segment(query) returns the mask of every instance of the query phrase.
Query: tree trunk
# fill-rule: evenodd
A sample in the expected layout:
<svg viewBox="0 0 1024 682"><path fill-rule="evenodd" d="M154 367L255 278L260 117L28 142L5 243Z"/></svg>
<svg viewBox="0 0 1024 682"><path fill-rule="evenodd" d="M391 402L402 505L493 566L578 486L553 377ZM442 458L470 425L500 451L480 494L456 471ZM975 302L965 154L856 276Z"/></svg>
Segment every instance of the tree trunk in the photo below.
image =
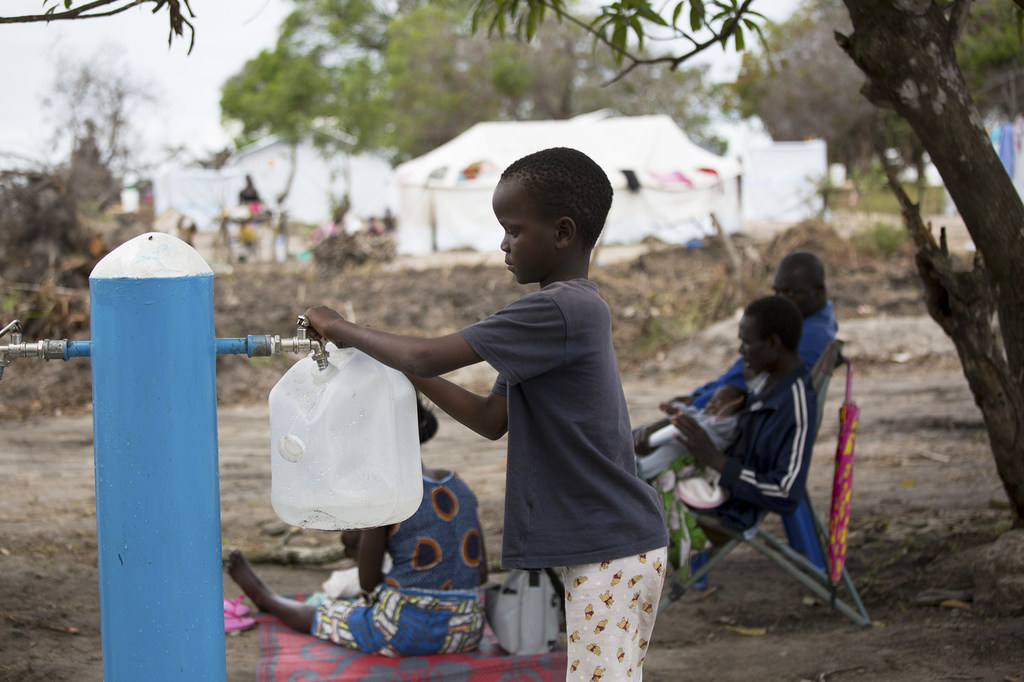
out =
<svg viewBox="0 0 1024 682"><path fill-rule="evenodd" d="M851 36L836 35L840 45L869 79L862 93L878 106L890 107L906 119L922 141L961 214L980 255L969 272L958 271L944 246L935 243L916 208L896 185L894 189L904 205L904 217L918 247L917 265L926 289L929 313L955 342L968 382L983 416L998 471L1019 525L1024 524L1024 313L1024 287L1015 286L1014 274L1024 263L1024 206L990 141L956 61L954 29L937 2L926 0L845 0L855 30ZM993 319L998 314L998 332Z"/></svg>

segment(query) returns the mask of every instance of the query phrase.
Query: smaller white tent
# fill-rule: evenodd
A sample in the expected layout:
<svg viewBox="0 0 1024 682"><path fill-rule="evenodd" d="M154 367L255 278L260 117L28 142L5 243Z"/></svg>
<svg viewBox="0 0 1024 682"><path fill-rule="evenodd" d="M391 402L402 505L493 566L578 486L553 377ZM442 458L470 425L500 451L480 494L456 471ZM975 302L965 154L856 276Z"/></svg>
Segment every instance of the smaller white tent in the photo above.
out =
<svg viewBox="0 0 1024 682"><path fill-rule="evenodd" d="M295 173L286 201L289 219L296 222L315 225L332 219L332 206L338 204L347 191L350 203L350 215L358 219L384 216L386 210L395 211L397 207L398 189L393 169L385 158L371 154L341 154L325 156L307 140L295 149ZM251 176L264 202L275 208L276 197L283 192L291 172L292 152L291 145L271 137L243 148L230 158L228 166Z"/></svg>
<svg viewBox="0 0 1024 682"><path fill-rule="evenodd" d="M154 208L156 216L160 216L170 209L192 220L200 232L218 230L220 216L237 206L239 193L245 185L244 171L228 168L219 170L187 168L183 169L168 169L158 173L154 180Z"/></svg>
<svg viewBox="0 0 1024 682"><path fill-rule="evenodd" d="M795 222L816 217L824 209L821 188L829 175L826 142L820 139L802 141L785 141L753 146L746 150L743 160L744 170L742 185L742 216L745 221Z"/></svg>
<svg viewBox="0 0 1024 682"><path fill-rule="evenodd" d="M170 208L192 219L200 231L217 230L220 215L233 213L239 204L238 195L245 185L245 176L250 174L265 206L274 211L287 210L290 221L314 225L331 220L333 205L347 193L351 204L349 218L383 217L386 211L397 212L398 188L393 169L385 158L370 154L340 154L326 157L307 140L297 146L294 161L294 175L289 192L283 205L277 205L277 197L282 193L293 170L291 146L273 137L241 149L220 170L186 169L167 169L157 175L154 185L155 210L158 216Z"/></svg>
<svg viewBox="0 0 1024 682"><path fill-rule="evenodd" d="M715 155L694 144L669 116L617 117L600 112L568 120L479 123L444 145L396 168L400 195L398 218L398 252L419 255L435 250L469 248L481 251L496 250L502 235L491 210L491 195L503 170L516 159L542 149L559 146L571 147L586 153L605 170L615 191L612 208L602 237L603 243L635 243L650 235L671 243L681 243L712 231L711 214L728 230L739 229L738 182L740 162Z"/></svg>

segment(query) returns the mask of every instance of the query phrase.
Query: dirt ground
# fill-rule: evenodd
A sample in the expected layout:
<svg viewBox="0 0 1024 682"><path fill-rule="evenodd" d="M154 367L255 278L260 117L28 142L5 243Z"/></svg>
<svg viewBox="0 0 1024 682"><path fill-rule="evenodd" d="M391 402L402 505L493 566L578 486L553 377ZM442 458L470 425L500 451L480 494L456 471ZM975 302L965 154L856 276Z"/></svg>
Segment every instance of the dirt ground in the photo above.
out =
<svg viewBox="0 0 1024 682"><path fill-rule="evenodd" d="M866 257L830 231L806 226L770 240L737 240L752 294L763 293L773 263L789 248L808 245L824 255L847 353L855 365L854 396L861 407L848 564L874 625L861 629L827 608L758 553L741 548L712 573L708 590L689 593L660 615L645 669L647 680L993 680L1024 680L1024 604L1006 604L990 577L994 551L1024 556L1019 531L1007 532L1011 523L982 424L951 344L925 315L911 257L905 253L886 259ZM0 680L100 680L102 674L88 362L48 363L16 359L0 381L0 614ZM637 423L655 417L658 402L715 375L735 354L735 311L745 294L730 290L726 253L719 247L689 251L652 246L638 251L607 250L593 273L615 314L616 342L630 414ZM215 279L217 335L222 337L269 332L288 335L306 302L326 302L365 322L393 330L438 333L457 329L521 294L502 267L489 262L461 266L452 260L438 266L324 274L305 264L218 267ZM293 359L218 359L218 418L222 532L225 547L266 548L280 541L270 500L268 390ZM480 499L487 544L495 562L500 548L504 442L483 441L442 414L439 434L422 450L428 465L453 467L474 487ZM819 509L828 508L837 422L844 381L833 382L808 484ZM315 590L341 562L314 566L257 565L269 584L283 592ZM228 680L252 680L258 658L258 634L252 630L227 636ZM456 372L455 380L484 391L494 376L485 367ZM291 538L290 545L323 546L337 542L336 534L308 530ZM241 593L225 578L225 596Z"/></svg>

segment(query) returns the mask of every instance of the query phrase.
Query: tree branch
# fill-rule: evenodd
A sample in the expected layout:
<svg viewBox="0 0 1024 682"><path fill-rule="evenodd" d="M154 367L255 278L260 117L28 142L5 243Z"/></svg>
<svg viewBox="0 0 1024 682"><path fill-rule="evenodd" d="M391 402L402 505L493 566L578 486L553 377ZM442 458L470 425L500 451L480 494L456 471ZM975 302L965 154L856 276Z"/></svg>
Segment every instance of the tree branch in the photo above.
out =
<svg viewBox="0 0 1024 682"><path fill-rule="evenodd" d="M621 56L625 60L630 63L605 84L609 85L618 81L641 65L670 64L673 71L683 63L716 44L723 43L733 35L742 17L752 11L750 7L755 0L743 0L742 4L735 10L735 14L727 20L719 33L712 31L712 36L706 41L698 42L688 35L677 30L677 38L687 38L693 45L692 49L685 53L675 56L670 55L641 58L628 49L618 46L607 38L590 23L564 11L549 0L542 0L536 3L552 10L559 19L564 19L591 35L595 40Z"/></svg>
<svg viewBox="0 0 1024 682"><path fill-rule="evenodd" d="M148 3L154 4L153 15L166 8L170 25L168 45L171 45L175 35L183 38L184 26L188 27L191 32L188 53L191 53L195 39L195 28L189 19L195 16L190 7L189 0L95 0L78 6L70 6L66 10L58 12L55 6L39 14L8 17L0 16L0 24L21 23L33 23L97 18L113 16ZM188 14L188 19L182 12L183 5Z"/></svg>

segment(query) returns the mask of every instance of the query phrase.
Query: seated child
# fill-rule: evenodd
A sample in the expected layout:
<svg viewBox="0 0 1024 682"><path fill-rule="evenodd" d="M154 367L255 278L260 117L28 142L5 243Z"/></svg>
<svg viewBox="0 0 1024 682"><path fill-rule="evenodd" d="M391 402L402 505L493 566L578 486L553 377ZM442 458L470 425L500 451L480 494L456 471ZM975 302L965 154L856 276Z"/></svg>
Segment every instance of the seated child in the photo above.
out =
<svg viewBox="0 0 1024 682"><path fill-rule="evenodd" d="M259 608L274 615L295 630L357 650L389 656L413 656L470 651L479 644L485 621L480 587L487 579L486 557L475 495L453 471L423 467L423 497L419 509L408 519L397 524L361 531L358 538L358 572L362 595L354 599L325 598L316 606L281 596L265 584L239 550L232 551L226 564L229 575ZM394 564L386 574L381 565L387 553Z"/></svg>
<svg viewBox="0 0 1024 682"><path fill-rule="evenodd" d="M696 419L718 449L723 451L736 440L737 432L738 414L745 403L747 392L738 386L724 385L717 390L704 408L697 408L681 402L662 403L659 407L669 417L635 429L634 444L637 457L638 476L649 481L665 470L678 459L689 454L685 444L675 437L680 433L670 422L671 417L680 413L688 414Z"/></svg>
<svg viewBox="0 0 1024 682"><path fill-rule="evenodd" d="M352 567L333 571L331 575L322 585L323 593L333 599L353 599L359 597L362 591L359 576L359 565ZM426 407L423 401L417 395L418 440L421 445L433 438L438 429L438 420L433 411ZM345 530L340 533L340 541L344 549L344 556L358 561L362 530ZM389 573L393 566L391 555L384 553L381 570L385 574Z"/></svg>
<svg viewBox="0 0 1024 682"><path fill-rule="evenodd" d="M691 415L720 450L726 450L738 437L738 414L745 404L747 393L741 387L726 385L717 390L704 408L700 409L681 403L664 403L659 407L670 417L635 429L634 436L638 475L649 481L662 497L669 531L669 560L685 579L691 555L703 551L709 541L690 509L712 509L728 499L728 492L719 486L717 472L699 467L683 442L677 437L680 432L668 421L671 416L681 413Z"/></svg>

